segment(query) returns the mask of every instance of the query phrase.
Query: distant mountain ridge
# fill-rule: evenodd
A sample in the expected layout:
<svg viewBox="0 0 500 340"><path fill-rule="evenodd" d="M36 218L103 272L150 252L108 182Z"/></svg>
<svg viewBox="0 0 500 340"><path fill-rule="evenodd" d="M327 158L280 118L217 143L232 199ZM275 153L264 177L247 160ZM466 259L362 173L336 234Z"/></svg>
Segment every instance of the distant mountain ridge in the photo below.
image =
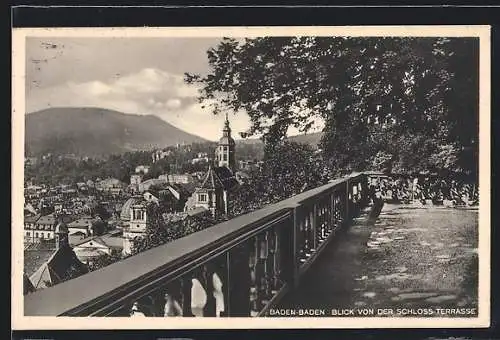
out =
<svg viewBox="0 0 500 340"><path fill-rule="evenodd" d="M208 141L203 138L186 132L173 126L154 115L134 115L106 109L96 108L84 108L68 107L66 108L52 108L30 113L25 116L25 139L26 155L33 156L49 153L58 154L74 154L78 156L100 156L131 151L148 150L156 148L161 148L181 143L189 144L197 142L202 143Z"/></svg>

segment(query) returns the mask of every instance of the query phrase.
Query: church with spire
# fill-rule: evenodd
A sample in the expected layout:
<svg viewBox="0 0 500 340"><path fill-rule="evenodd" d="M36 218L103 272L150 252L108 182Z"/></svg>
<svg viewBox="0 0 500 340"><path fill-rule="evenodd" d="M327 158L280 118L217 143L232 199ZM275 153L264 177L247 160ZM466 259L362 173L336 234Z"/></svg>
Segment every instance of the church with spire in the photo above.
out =
<svg viewBox="0 0 500 340"><path fill-rule="evenodd" d="M222 135L215 150L214 160L209 162L209 167L207 173L202 181L186 204L186 211L196 208L204 208L214 217L226 215L230 212L230 202L231 192L237 189L239 183L235 176L236 169L235 148L235 142L231 135L231 130L227 112L226 114Z"/></svg>
<svg viewBox="0 0 500 340"><path fill-rule="evenodd" d="M235 172L236 161L235 158L235 142L231 135L231 130L229 122L227 112L226 114L226 118L224 123L223 134L219 141L215 154L215 159L219 167L223 167L224 166L228 168L233 172Z"/></svg>

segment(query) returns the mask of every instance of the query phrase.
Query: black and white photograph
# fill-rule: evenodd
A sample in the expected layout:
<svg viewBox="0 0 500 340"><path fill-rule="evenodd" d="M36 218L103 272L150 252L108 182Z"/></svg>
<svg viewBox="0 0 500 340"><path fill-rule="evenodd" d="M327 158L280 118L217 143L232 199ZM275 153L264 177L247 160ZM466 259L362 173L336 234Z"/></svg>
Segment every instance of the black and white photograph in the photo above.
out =
<svg viewBox="0 0 500 340"><path fill-rule="evenodd" d="M384 27L67 28L13 29L13 211L12 225L13 259L13 320L18 328L142 328L267 328L406 327L469 327L489 325L490 189L489 26L404 26Z"/></svg>

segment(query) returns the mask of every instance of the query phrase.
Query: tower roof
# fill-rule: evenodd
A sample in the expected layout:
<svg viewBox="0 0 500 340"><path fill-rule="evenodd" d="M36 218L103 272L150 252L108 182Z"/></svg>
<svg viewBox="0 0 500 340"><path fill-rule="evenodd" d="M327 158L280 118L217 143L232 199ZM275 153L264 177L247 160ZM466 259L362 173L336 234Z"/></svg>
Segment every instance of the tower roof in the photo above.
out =
<svg viewBox="0 0 500 340"><path fill-rule="evenodd" d="M207 174L200 188L203 189L213 189L224 188L222 182L215 171L214 170L211 164L210 163L209 168Z"/></svg>
<svg viewBox="0 0 500 340"><path fill-rule="evenodd" d="M221 145L234 145L235 143L234 139L232 137L228 136L222 136L224 137L220 138L219 143Z"/></svg>
<svg viewBox="0 0 500 340"><path fill-rule="evenodd" d="M231 130L228 118L228 115L226 111L226 117L223 130L223 135L221 139L219 140L219 144L228 145L234 145L235 143L234 139L231 136Z"/></svg>

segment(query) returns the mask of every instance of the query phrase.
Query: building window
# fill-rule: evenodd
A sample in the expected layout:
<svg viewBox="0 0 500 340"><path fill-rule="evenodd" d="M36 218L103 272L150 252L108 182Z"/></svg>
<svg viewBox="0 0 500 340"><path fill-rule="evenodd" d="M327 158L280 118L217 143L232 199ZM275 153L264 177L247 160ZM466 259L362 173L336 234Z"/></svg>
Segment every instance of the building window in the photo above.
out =
<svg viewBox="0 0 500 340"><path fill-rule="evenodd" d="M226 146L223 147L225 153L226 152L228 151L228 147Z"/></svg>
<svg viewBox="0 0 500 340"><path fill-rule="evenodd" d="M202 202L206 202L207 200L207 195L205 194L199 194L199 201Z"/></svg>
<svg viewBox="0 0 500 340"><path fill-rule="evenodd" d="M37 238L39 237L38 232L35 233L35 234L36 239Z"/></svg>
<svg viewBox="0 0 500 340"><path fill-rule="evenodd" d="M224 154L223 156L223 160L226 161L227 161L227 154Z"/></svg>

